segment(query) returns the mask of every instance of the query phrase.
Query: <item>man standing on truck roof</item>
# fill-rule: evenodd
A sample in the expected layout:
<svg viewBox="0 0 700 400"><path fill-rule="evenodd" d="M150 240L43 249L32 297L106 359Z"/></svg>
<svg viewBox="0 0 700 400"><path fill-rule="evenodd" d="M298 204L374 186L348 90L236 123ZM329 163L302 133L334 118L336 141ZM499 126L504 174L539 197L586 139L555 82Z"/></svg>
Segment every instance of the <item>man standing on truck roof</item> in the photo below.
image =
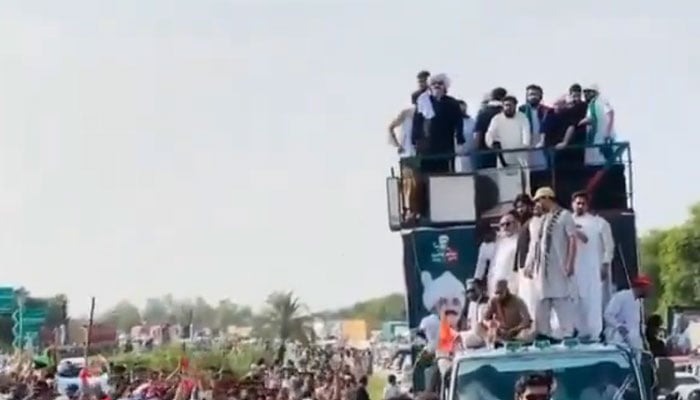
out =
<svg viewBox="0 0 700 400"><path fill-rule="evenodd" d="M579 337L589 339L598 338L602 330L603 281L607 279L609 271L603 260L603 233L598 219L589 213L589 195L585 192L577 192L572 195L572 204L579 242L576 260L576 281L579 295L578 302L578 313L576 327Z"/></svg>
<svg viewBox="0 0 700 400"><path fill-rule="evenodd" d="M569 337L573 335L574 327L575 305L574 300L577 295L577 290L574 278L574 270L577 251L576 227L571 213L558 205L555 200L555 192L549 187L541 187L535 192L534 201L543 209L542 222L536 237L530 238L536 242L530 249L535 252L532 265L528 268L527 275L535 280L535 286L539 291L539 301L537 302L535 314L536 329L538 333L552 337L556 336ZM553 309L559 323L558 335L554 335L551 324Z"/></svg>

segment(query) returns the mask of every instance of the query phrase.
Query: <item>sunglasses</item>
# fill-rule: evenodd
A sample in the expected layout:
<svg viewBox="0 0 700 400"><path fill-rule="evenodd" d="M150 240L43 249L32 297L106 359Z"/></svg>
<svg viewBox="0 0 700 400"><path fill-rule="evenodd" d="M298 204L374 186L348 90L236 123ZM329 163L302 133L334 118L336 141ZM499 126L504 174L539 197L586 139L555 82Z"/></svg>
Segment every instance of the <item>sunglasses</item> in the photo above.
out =
<svg viewBox="0 0 700 400"><path fill-rule="evenodd" d="M435 87L439 87L444 85L444 82L440 81L436 81L431 84L431 86Z"/></svg>
<svg viewBox="0 0 700 400"><path fill-rule="evenodd" d="M546 394L539 394L529 393L530 394L526 394L524 397L525 400L548 400L550 397L550 395Z"/></svg>

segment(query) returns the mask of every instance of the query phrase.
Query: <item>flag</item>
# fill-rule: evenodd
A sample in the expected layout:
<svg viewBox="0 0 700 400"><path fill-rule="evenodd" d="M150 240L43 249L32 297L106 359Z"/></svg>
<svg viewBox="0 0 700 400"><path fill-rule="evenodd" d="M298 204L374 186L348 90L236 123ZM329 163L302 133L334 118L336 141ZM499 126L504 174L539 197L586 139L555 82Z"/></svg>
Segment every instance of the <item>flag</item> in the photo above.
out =
<svg viewBox="0 0 700 400"><path fill-rule="evenodd" d="M445 316L441 317L439 335L437 350L444 352L449 353L453 352L457 335L456 333Z"/></svg>

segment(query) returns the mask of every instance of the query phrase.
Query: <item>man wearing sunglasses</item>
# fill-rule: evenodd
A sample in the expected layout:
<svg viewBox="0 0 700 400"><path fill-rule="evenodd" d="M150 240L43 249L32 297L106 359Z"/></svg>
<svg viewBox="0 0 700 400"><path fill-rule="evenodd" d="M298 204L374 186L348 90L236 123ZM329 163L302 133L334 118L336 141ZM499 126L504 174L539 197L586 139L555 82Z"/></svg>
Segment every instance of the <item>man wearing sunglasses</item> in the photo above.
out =
<svg viewBox="0 0 700 400"><path fill-rule="evenodd" d="M487 275L488 295L493 296L495 291L496 283L499 279L504 279L508 281L511 292L517 292L517 275L513 268L517 249L519 225L515 213L507 213L499 220L499 231L493 258L493 264Z"/></svg>

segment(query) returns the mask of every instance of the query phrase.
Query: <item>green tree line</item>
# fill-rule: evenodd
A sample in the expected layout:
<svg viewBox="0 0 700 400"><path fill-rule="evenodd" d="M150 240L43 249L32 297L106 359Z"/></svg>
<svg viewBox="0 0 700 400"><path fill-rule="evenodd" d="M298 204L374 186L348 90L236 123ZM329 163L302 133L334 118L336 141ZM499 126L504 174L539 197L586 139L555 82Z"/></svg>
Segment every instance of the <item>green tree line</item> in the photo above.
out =
<svg viewBox="0 0 700 400"><path fill-rule="evenodd" d="M700 203L696 203L690 210L690 214L686 220L679 225L664 229L656 229L645 234L640 240L641 270L654 280L655 288L654 296L648 300L646 306L648 311L664 313L669 306L700 306Z"/></svg>
<svg viewBox="0 0 700 400"><path fill-rule="evenodd" d="M394 320L404 320L406 316L404 295L398 293L353 304L349 307L312 314L292 292L276 292L269 295L263 309L255 313L250 306L237 304L226 298L212 305L201 297L193 299L177 299L172 295L150 298L142 309L127 301L122 301L99 316L98 321L110 323L124 330L143 323L154 324L193 324L197 326L221 329L231 325L244 326L260 326L264 316L270 314L270 309L282 302L292 303L296 313L302 312L309 317L319 317L325 319L365 319L371 328L377 328L383 321Z"/></svg>

